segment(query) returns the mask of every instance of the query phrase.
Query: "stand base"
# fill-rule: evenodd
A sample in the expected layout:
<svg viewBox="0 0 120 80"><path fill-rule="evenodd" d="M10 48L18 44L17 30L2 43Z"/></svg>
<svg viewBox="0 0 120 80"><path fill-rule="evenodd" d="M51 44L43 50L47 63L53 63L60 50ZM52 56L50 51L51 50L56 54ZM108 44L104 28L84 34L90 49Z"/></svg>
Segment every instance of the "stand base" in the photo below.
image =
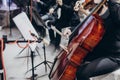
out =
<svg viewBox="0 0 120 80"><path fill-rule="evenodd" d="M24 58L31 57L31 56L21 56L19 57L19 55L27 48L23 48L17 55L16 58ZM42 59L40 54L37 48L38 46L35 48L37 55L34 55L34 57L37 56L41 57L39 58ZM28 55L29 55L29 49L31 48L28 48Z"/></svg>
<svg viewBox="0 0 120 80"><path fill-rule="evenodd" d="M48 66L50 70L51 68L49 64L49 63L52 64L54 64L52 62L48 61L44 61L42 62L41 63L37 65L33 68L27 71L26 73L32 70L33 69L34 69L43 64L45 65L45 72L47 72L47 66Z"/></svg>

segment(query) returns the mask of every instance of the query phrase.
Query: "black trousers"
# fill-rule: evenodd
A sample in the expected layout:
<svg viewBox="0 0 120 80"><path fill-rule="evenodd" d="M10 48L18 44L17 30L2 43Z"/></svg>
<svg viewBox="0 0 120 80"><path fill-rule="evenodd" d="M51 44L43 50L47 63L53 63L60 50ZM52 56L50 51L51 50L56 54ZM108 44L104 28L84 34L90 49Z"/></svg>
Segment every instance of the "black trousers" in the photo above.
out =
<svg viewBox="0 0 120 80"><path fill-rule="evenodd" d="M119 68L120 66L117 61L118 58L120 59L120 57L112 57L113 58L109 57L103 57L96 59L92 61L91 62L86 64L82 64L78 69L77 74L76 72L77 80L91 80L88 78L93 77L104 74L109 73Z"/></svg>
<svg viewBox="0 0 120 80"><path fill-rule="evenodd" d="M57 32L56 34L57 35L55 35L53 30L51 29L50 28L49 33L50 41L54 41L55 42L55 46L58 47L61 41L61 34L60 36ZM62 25L57 25L56 28L58 30L61 32L63 27L60 26Z"/></svg>
<svg viewBox="0 0 120 80"><path fill-rule="evenodd" d="M55 47L58 47L61 41L61 34L60 36L57 32L56 34L57 35L55 35L53 30L51 29L50 28L49 33L50 41L55 41ZM63 28L70 26L69 23L69 21L67 22L61 19L60 19L56 21L54 25L58 31L59 30L61 33L62 29Z"/></svg>

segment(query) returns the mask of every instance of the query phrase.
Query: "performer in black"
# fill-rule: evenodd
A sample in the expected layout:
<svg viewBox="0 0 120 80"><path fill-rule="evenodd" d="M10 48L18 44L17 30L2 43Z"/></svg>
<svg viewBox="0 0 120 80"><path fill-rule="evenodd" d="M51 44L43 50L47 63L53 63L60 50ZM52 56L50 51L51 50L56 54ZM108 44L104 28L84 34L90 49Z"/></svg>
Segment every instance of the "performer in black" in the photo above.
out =
<svg viewBox="0 0 120 80"><path fill-rule="evenodd" d="M106 32L102 40L98 46L92 51L94 52L89 53L85 59L84 58L84 63L81 65L79 67L76 74L77 78L77 80L90 80L90 77L93 77L101 75L112 72L118 69L119 67L120 69L120 13L119 15L120 11L120 0L109 0L108 3L109 10L110 12L110 16L106 19L104 19L104 23L106 31ZM86 62L88 63L85 63Z"/></svg>
<svg viewBox="0 0 120 80"><path fill-rule="evenodd" d="M65 27L69 27L70 26L70 22L74 13L74 12L73 8L76 1L77 0L57 0L56 3L58 8L61 8L61 15L59 19L57 19L53 25L60 31L61 31L61 29ZM55 44L55 48L59 49L59 45L61 41L61 37L57 32L55 37L53 30L49 30L49 34L51 43ZM49 13L53 13L54 11L54 7L50 9L49 12ZM79 23L79 20L78 21Z"/></svg>

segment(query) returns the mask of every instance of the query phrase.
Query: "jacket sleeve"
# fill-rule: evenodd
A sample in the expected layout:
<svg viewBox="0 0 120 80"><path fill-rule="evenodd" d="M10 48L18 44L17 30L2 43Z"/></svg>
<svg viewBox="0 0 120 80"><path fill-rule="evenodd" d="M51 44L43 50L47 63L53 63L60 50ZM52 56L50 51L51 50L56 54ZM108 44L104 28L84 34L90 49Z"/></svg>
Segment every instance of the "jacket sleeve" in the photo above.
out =
<svg viewBox="0 0 120 80"><path fill-rule="evenodd" d="M114 22L120 25L120 0L109 0L109 8L110 14Z"/></svg>

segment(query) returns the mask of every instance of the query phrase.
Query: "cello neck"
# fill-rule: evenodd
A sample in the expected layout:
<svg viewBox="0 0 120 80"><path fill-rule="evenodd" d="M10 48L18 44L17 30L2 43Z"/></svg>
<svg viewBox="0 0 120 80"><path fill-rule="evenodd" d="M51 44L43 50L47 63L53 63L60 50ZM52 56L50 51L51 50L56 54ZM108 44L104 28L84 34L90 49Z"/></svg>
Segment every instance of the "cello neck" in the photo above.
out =
<svg viewBox="0 0 120 80"><path fill-rule="evenodd" d="M107 2L107 0L103 0L103 2L102 0L100 4L98 4L98 5L92 13L93 14L97 13L102 6Z"/></svg>

